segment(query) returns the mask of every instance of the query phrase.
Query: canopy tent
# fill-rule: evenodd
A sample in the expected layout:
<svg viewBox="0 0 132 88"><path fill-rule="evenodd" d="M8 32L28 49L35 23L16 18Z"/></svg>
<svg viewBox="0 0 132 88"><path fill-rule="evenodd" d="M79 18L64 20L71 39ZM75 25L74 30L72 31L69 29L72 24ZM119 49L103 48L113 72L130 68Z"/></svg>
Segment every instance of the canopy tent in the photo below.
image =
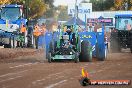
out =
<svg viewBox="0 0 132 88"><path fill-rule="evenodd" d="M77 18L77 19L74 17L72 18L68 21L65 23L64 24L64 25L68 25L68 26L76 24L75 23L75 18L76 19L76 23L77 25L81 25L85 26L87 24L79 18Z"/></svg>

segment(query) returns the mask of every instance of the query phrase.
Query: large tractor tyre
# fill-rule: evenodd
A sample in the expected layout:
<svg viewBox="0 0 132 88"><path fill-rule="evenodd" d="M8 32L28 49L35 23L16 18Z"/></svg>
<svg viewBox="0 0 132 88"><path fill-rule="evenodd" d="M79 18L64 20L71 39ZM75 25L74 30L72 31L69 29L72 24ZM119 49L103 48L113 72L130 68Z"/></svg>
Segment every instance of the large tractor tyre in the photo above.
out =
<svg viewBox="0 0 132 88"><path fill-rule="evenodd" d="M12 48L11 44L6 44L5 43L4 48Z"/></svg>
<svg viewBox="0 0 132 88"><path fill-rule="evenodd" d="M90 49L89 52L89 56L88 59L89 57L89 62L92 62L92 49ZM91 48L90 46L89 48Z"/></svg>
<svg viewBox="0 0 132 88"><path fill-rule="evenodd" d="M80 53L81 51L81 43L80 36L78 36L78 45L77 49Z"/></svg>
<svg viewBox="0 0 132 88"><path fill-rule="evenodd" d="M90 49L91 47L90 43L87 41L82 41L81 44L81 48L80 61L82 61L91 62L92 60L92 49Z"/></svg>
<svg viewBox="0 0 132 88"><path fill-rule="evenodd" d="M105 61L103 60L107 59L107 55L108 51L107 52L107 47L104 46L103 48L101 47L97 44L96 45L96 56L99 61Z"/></svg>
<svg viewBox="0 0 132 88"><path fill-rule="evenodd" d="M8 44L4 44L4 48L12 48L12 41L10 37L9 40Z"/></svg>
<svg viewBox="0 0 132 88"><path fill-rule="evenodd" d="M108 57L108 50L106 46L104 50L103 49L104 53L104 57L99 59L101 61L103 61L107 59Z"/></svg>
<svg viewBox="0 0 132 88"><path fill-rule="evenodd" d="M48 56L48 62L51 63L52 62L51 59L51 53L49 51Z"/></svg>
<svg viewBox="0 0 132 88"><path fill-rule="evenodd" d="M110 43L110 50L112 53L116 53L121 52L121 48L118 40L112 39Z"/></svg>
<svg viewBox="0 0 132 88"><path fill-rule="evenodd" d="M79 54L77 53L75 53L75 58L74 59L75 63L78 63L79 61Z"/></svg>
<svg viewBox="0 0 132 88"><path fill-rule="evenodd" d="M9 45L10 44L4 44L4 48L10 48Z"/></svg>

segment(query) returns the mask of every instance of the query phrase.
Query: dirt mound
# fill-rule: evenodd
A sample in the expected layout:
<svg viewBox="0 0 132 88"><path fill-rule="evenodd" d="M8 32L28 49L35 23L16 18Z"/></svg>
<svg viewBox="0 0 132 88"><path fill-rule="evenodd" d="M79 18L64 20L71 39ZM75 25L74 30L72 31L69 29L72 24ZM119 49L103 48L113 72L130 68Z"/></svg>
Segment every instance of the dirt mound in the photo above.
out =
<svg viewBox="0 0 132 88"><path fill-rule="evenodd" d="M4 48L0 49L0 59L11 59L16 58L20 56L25 56L34 55L39 53L43 53L43 50L30 49L24 48L19 48L13 49L7 48Z"/></svg>

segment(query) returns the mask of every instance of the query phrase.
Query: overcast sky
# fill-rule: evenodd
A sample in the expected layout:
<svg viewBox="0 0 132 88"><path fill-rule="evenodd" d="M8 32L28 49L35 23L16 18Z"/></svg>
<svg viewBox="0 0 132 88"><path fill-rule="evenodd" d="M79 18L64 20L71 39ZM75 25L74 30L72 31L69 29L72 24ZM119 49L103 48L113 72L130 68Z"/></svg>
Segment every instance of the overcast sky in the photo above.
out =
<svg viewBox="0 0 132 88"><path fill-rule="evenodd" d="M66 5L71 3L75 3L76 0L54 0L54 4L55 6L62 5ZM83 0L77 0L78 3L82 1ZM87 0L87 1L88 1L89 0Z"/></svg>

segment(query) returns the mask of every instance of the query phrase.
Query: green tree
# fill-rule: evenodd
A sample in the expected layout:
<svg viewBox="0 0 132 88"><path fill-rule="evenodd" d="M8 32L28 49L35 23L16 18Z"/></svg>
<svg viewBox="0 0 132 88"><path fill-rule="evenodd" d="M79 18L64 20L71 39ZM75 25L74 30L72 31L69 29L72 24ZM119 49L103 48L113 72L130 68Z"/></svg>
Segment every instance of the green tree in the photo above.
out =
<svg viewBox="0 0 132 88"><path fill-rule="evenodd" d="M49 5L49 7L54 7L53 2L54 4L54 0L43 0L44 2L45 3Z"/></svg>
<svg viewBox="0 0 132 88"><path fill-rule="evenodd" d="M31 19L37 18L41 17L48 8L46 7L48 7L48 3L52 3L51 2L47 2L49 0L46 0L46 3L42 0L2 0L0 3L1 4L7 4L5 3L14 4L19 4L24 5L24 8L25 6L27 10L28 8L28 18Z"/></svg>
<svg viewBox="0 0 132 88"><path fill-rule="evenodd" d="M114 6L114 0L105 0L103 4L104 8L103 6L103 10L110 10L110 8Z"/></svg>
<svg viewBox="0 0 132 88"><path fill-rule="evenodd" d="M66 6L58 6L57 8L57 12L58 16L57 19L60 20L64 20L64 21L68 20L68 16L69 18L68 13L68 9L67 11L68 7Z"/></svg>
<svg viewBox="0 0 132 88"><path fill-rule="evenodd" d="M90 4L91 2L93 6L92 9L93 7L93 11L99 11L110 10L111 7L114 6L114 0L90 0Z"/></svg>
<svg viewBox="0 0 132 88"><path fill-rule="evenodd" d="M44 2L45 4L46 2L47 8L47 9L45 13L44 12L44 17L47 18L54 17L55 15L56 7L54 7L53 2L54 4L54 0L43 0Z"/></svg>
<svg viewBox="0 0 132 88"><path fill-rule="evenodd" d="M120 10L125 10L126 5L125 4L126 2L128 6L127 10L132 10L132 0L114 0L114 6L109 9L113 10L117 10L115 11Z"/></svg>
<svg viewBox="0 0 132 88"><path fill-rule="evenodd" d="M9 0L0 0L0 5L4 4L9 3Z"/></svg>
<svg viewBox="0 0 132 88"><path fill-rule="evenodd" d="M31 19L36 18L37 18L41 17L44 13L45 12L46 12L47 7L46 9L47 5L41 0L33 0L28 3L30 3L29 6L30 10L29 15Z"/></svg>
<svg viewBox="0 0 132 88"><path fill-rule="evenodd" d="M110 10L115 10L116 11L121 10L125 10L125 3L129 4L128 5L128 9L126 10L132 10L132 0L90 0L90 3L93 3L93 11L97 11Z"/></svg>

